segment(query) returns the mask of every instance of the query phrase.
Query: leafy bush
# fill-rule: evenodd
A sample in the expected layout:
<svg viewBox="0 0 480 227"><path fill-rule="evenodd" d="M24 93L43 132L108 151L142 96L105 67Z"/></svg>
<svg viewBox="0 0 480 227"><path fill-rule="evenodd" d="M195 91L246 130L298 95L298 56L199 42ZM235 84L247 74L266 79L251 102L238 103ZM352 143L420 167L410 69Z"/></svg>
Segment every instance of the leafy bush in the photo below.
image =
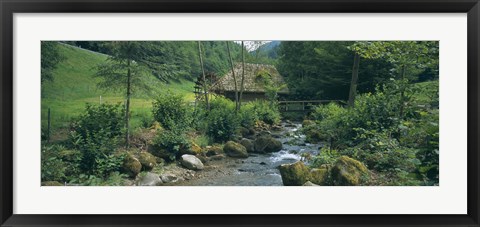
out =
<svg viewBox="0 0 480 227"><path fill-rule="evenodd" d="M166 130L159 132L159 134L154 138L153 142L153 146L161 149L167 152L169 156L168 159L171 161L175 160L176 156L182 151L189 149L191 145L186 136L185 133L180 132L177 130Z"/></svg>
<svg viewBox="0 0 480 227"><path fill-rule="evenodd" d="M174 94L170 92L166 92L158 96L153 103L152 111L154 119L160 123L164 128L168 130L172 130L176 129L183 130L187 128L190 122L189 113L189 108L187 104L184 100L182 95Z"/></svg>
<svg viewBox="0 0 480 227"><path fill-rule="evenodd" d="M113 105L103 104L101 105L87 105L85 111L72 125L73 130L70 135L70 140L74 148L82 151L82 158L80 164L80 168L86 173L102 177L108 176L110 173L118 170L121 164L121 162L114 158L112 156L119 143L120 138L123 132L124 109L119 105Z"/></svg>
<svg viewBox="0 0 480 227"><path fill-rule="evenodd" d="M335 162L340 156L340 155L337 150L333 150L328 148L322 148L319 154L313 158L311 165L313 168L317 168L326 165L333 165Z"/></svg>
<svg viewBox="0 0 480 227"><path fill-rule="evenodd" d="M73 130L83 139L86 139L87 137L91 137L95 134L101 133L110 138L114 138L118 137L122 135L124 130L125 111L122 105L119 104L115 105L105 104L97 105L87 104L84 113L79 116L77 120L73 122L72 126Z"/></svg>
<svg viewBox="0 0 480 227"><path fill-rule="evenodd" d="M56 181L63 182L66 178L65 173L67 169L67 164L61 159L60 152L63 148L62 146L54 145L50 146L46 145L42 145L41 162L41 181Z"/></svg>
<svg viewBox="0 0 480 227"><path fill-rule="evenodd" d="M281 116L277 106L276 105L272 105L265 101L259 100L249 103L249 104L253 110L257 119L264 122L268 124L277 124L281 121Z"/></svg>
<svg viewBox="0 0 480 227"><path fill-rule="evenodd" d="M210 137L217 142L223 142L232 139L235 134L235 132L240 126L240 120L238 114L235 113L235 106L233 102L224 98L217 98L211 102L211 108L206 119L207 123L207 129L206 134Z"/></svg>

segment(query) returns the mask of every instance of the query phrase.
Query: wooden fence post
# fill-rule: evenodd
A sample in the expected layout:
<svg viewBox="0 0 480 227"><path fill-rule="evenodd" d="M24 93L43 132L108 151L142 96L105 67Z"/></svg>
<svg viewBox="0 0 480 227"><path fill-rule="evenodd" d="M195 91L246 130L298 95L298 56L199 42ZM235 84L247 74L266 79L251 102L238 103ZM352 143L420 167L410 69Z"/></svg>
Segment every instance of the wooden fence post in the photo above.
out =
<svg viewBox="0 0 480 227"><path fill-rule="evenodd" d="M50 138L51 122L51 110L52 109L48 108L48 113L47 128L47 142L50 142Z"/></svg>

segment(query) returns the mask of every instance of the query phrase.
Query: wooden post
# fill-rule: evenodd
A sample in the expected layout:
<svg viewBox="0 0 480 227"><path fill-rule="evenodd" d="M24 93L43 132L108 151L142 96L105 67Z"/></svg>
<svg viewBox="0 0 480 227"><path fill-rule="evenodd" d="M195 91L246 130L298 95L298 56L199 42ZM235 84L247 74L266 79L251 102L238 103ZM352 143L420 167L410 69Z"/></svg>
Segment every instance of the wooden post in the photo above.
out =
<svg viewBox="0 0 480 227"><path fill-rule="evenodd" d="M51 122L51 110L52 109L48 108L48 113L47 128L47 142L50 142L50 138Z"/></svg>

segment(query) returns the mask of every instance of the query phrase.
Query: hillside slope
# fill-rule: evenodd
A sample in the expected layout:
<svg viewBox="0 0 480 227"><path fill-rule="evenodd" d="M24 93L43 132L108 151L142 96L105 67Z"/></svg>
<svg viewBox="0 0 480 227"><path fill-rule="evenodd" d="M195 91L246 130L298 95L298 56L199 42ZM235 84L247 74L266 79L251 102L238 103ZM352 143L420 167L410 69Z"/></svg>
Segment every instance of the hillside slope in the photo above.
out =
<svg viewBox="0 0 480 227"><path fill-rule="evenodd" d="M67 127L72 118L81 113L87 103L100 103L100 96L103 103L123 103L125 99L124 91L107 91L99 89L96 85L99 79L94 77L96 65L106 60L108 56L72 46L62 44L58 46L60 52L66 59L59 63L57 68L53 74L53 81L44 82L41 95L42 123L43 128L47 125L47 116L48 108L51 109L52 128ZM155 93L159 93L167 90L184 95L187 100L194 100L193 87L195 83L183 79L176 81L172 81L167 84L161 82L152 75L146 75L148 81L152 88L150 97L142 93L137 93L133 95L132 104L132 126L139 125L142 119L150 116L151 109L151 104Z"/></svg>

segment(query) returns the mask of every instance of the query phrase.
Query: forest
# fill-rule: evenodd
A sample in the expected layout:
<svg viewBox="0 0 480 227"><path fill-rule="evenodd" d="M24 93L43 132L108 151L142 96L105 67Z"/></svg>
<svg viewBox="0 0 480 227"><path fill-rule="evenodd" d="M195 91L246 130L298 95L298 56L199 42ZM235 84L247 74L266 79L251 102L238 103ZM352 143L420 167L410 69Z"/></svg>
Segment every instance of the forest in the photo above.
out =
<svg viewBox="0 0 480 227"><path fill-rule="evenodd" d="M41 186L439 186L439 41L41 41Z"/></svg>

